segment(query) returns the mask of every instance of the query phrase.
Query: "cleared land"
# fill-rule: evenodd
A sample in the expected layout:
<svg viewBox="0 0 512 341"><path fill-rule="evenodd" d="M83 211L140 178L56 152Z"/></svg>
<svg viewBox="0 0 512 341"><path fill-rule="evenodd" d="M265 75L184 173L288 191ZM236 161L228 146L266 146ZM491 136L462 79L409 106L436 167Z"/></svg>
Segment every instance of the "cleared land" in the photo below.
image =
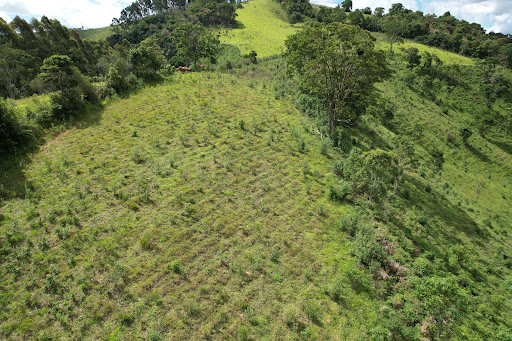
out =
<svg viewBox="0 0 512 341"><path fill-rule="evenodd" d="M284 12L281 8L278 3L272 0L258 0L258 1L243 2L243 9L237 10L237 20L240 24L240 28L225 30L221 31L220 39L222 43L234 45L238 47L242 54L246 54L253 50L257 51L258 57L264 57L279 54L284 52L284 43L287 37L297 31L303 25L299 24L292 25L286 22Z"/></svg>

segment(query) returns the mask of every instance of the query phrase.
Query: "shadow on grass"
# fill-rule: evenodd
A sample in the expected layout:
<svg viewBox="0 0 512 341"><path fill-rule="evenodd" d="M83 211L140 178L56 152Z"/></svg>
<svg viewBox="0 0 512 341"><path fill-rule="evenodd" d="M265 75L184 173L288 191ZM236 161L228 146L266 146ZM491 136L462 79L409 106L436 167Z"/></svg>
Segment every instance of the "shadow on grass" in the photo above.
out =
<svg viewBox="0 0 512 341"><path fill-rule="evenodd" d="M488 141L505 152L511 155L512 155L512 144L507 143L499 141L493 140L488 139Z"/></svg>
<svg viewBox="0 0 512 341"><path fill-rule="evenodd" d="M477 223L463 210L457 206L452 204L443 194L433 189L428 193L422 190L423 186L420 181L408 176L407 180L411 185L411 197L414 197L414 201L419 206L423 207L424 211L432 213L448 227L452 227L464 233L473 239L476 244L481 244L481 240L475 240L475 237L479 239L483 238ZM441 234L448 240L454 242L459 242L458 238L451 233L445 228L436 228L431 226L431 234Z"/></svg>
<svg viewBox="0 0 512 341"><path fill-rule="evenodd" d="M28 182L24 171L27 166L31 164L33 155L39 153L42 147L42 139L36 140L28 144L12 155L0 155L0 199L15 198L25 198L27 190L32 188L32 185ZM41 131L39 135L54 135L58 136L58 132L66 131L72 128L83 129L99 124L105 107L98 104L89 104L84 107L82 114L67 121L54 121L51 126L45 129L41 127Z"/></svg>
<svg viewBox="0 0 512 341"><path fill-rule="evenodd" d="M465 147L476 156L479 160L483 162L488 163L490 162L490 159L484 154L472 146L468 144L466 144Z"/></svg>

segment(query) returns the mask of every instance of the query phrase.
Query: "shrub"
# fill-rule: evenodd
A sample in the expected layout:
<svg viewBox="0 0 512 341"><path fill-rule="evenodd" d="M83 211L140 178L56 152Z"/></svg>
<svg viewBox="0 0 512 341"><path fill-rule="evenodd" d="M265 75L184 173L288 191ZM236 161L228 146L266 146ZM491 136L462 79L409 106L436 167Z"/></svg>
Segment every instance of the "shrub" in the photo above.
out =
<svg viewBox="0 0 512 341"><path fill-rule="evenodd" d="M177 260L173 260L170 264L170 268L174 273L178 274L182 274L184 273L184 269L181 263L176 259Z"/></svg>
<svg viewBox="0 0 512 341"><path fill-rule="evenodd" d="M352 289L359 292L364 291L370 292L371 286L370 281L366 273L355 266L351 265L344 270L344 272L351 285Z"/></svg>
<svg viewBox="0 0 512 341"><path fill-rule="evenodd" d="M328 193L329 199L333 200L334 201L342 202L350 193L351 195L351 187L349 183L343 180L340 180L338 184L334 185L335 184L330 184L329 186Z"/></svg>
<svg viewBox="0 0 512 341"><path fill-rule="evenodd" d="M334 161L333 166L333 172L338 175L340 176L343 175L344 162L342 159L338 159Z"/></svg>
<svg viewBox="0 0 512 341"><path fill-rule="evenodd" d="M237 333L238 339L242 341L246 341L249 340L249 331L248 327L244 325L240 325L237 329Z"/></svg>
<svg viewBox="0 0 512 341"><path fill-rule="evenodd" d="M327 293L328 295L332 300L337 302L341 300L341 299L346 293L345 288L343 284L344 280L343 276L339 275L335 277L331 285L328 289Z"/></svg>
<svg viewBox="0 0 512 341"><path fill-rule="evenodd" d="M83 103L80 92L77 87L71 87L73 88L68 88L56 93L51 95L52 113L53 118L62 120L74 116L79 112L83 105Z"/></svg>
<svg viewBox="0 0 512 341"><path fill-rule="evenodd" d="M326 155L327 157L328 153L328 149L329 145L327 141L325 140L323 141L322 142L320 146L320 152L322 155Z"/></svg>
<svg viewBox="0 0 512 341"><path fill-rule="evenodd" d="M349 153L352 147L353 143L349 133L344 129L340 127L337 127L335 132L333 136L331 136L331 138L333 142L333 144L336 148L344 153Z"/></svg>
<svg viewBox="0 0 512 341"><path fill-rule="evenodd" d="M23 131L21 126L18 122L13 111L9 108L4 100L0 98L0 154L4 152L6 153L11 152L19 145L26 141L30 135L25 131Z"/></svg>
<svg viewBox="0 0 512 341"><path fill-rule="evenodd" d="M304 313L314 322L318 322L320 318L321 315L319 307L312 301L307 301L303 308Z"/></svg>
<svg viewBox="0 0 512 341"><path fill-rule="evenodd" d="M122 313L119 318L122 325L128 326L132 325L135 320L135 318L133 314L127 313Z"/></svg>
<svg viewBox="0 0 512 341"><path fill-rule="evenodd" d="M354 236L358 227L359 223L359 216L355 214L352 214L348 215L343 215L339 222L338 227L339 230L347 233L351 236Z"/></svg>
<svg viewBox="0 0 512 341"><path fill-rule="evenodd" d="M386 258L383 246L377 242L375 234L373 227L363 225L360 230L356 234L353 246L353 252L358 262L367 266L374 260L382 264Z"/></svg>

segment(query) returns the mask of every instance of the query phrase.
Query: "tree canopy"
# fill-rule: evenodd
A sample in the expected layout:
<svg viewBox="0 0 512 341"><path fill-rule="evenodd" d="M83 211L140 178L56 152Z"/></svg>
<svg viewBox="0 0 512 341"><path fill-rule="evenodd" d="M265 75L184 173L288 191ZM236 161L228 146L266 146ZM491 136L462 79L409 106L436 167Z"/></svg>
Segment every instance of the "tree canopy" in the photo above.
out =
<svg viewBox="0 0 512 341"><path fill-rule="evenodd" d="M368 32L356 27L338 23L324 24L316 23L305 28L300 32L289 37L286 42L288 63L289 67L299 74L303 88L311 94L324 100L328 106L328 119L329 129L332 135L337 122L344 122L353 125L373 99L374 83L381 81L389 77L390 72L386 64L384 53L374 49L374 39Z"/></svg>

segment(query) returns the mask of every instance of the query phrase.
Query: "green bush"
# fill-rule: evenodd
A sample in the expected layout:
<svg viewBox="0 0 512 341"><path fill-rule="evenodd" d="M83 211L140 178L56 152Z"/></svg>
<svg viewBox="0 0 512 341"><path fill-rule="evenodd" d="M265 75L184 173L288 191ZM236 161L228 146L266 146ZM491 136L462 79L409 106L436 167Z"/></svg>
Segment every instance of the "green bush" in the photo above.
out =
<svg viewBox="0 0 512 341"><path fill-rule="evenodd" d="M359 225L359 216L355 214L351 214L349 215L343 215L338 224L338 228L340 231L348 233L352 238L355 234Z"/></svg>
<svg viewBox="0 0 512 341"><path fill-rule="evenodd" d="M248 327L244 325L240 325L237 329L237 335L239 340L241 341L245 341L249 340L249 331Z"/></svg>
<svg viewBox="0 0 512 341"><path fill-rule="evenodd" d="M329 185L328 194L329 199L333 200L334 201L343 202L343 201L346 197L347 196L351 194L351 187L349 183L343 180L340 180L338 184L331 184Z"/></svg>
<svg viewBox="0 0 512 341"><path fill-rule="evenodd" d="M330 298L334 301L337 302L341 300L346 294L346 291L344 285L344 277L340 275L336 276L338 277L335 277L330 287L328 288L327 293Z"/></svg>
<svg viewBox="0 0 512 341"><path fill-rule="evenodd" d="M358 262L367 266L374 260L382 264L386 258L383 246L377 242L374 230L374 228L366 225L363 225L357 233L354 241L353 248L353 252Z"/></svg>
<svg viewBox="0 0 512 341"><path fill-rule="evenodd" d="M24 131L21 126L17 120L15 115L13 111L9 108L4 100L0 98L0 154L5 153L11 153L17 149L17 147L31 139L31 135L28 131Z"/></svg>

